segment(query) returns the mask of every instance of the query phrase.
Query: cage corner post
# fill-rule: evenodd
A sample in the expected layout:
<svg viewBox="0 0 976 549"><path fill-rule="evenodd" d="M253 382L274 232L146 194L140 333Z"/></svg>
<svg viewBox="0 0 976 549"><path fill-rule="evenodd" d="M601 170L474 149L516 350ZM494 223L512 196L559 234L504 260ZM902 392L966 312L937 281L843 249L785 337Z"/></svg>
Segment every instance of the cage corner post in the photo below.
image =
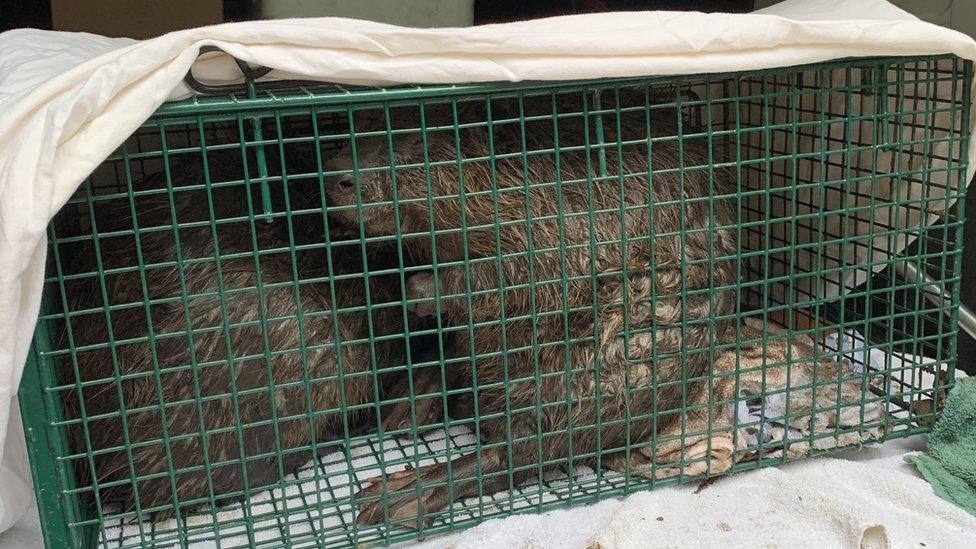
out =
<svg viewBox="0 0 976 549"><path fill-rule="evenodd" d="M81 535L70 526L73 517L79 517L80 509L77 497L66 498L61 495L76 488L73 468L60 465L56 456L63 456L68 446L64 427L56 426L63 418L59 400L53 403L48 401L57 398L44 389L50 383L44 383L46 378L42 355L50 346L49 333L42 319L37 326L34 340L29 351L18 394L24 431L26 438L36 505L45 546L49 548L95 546L97 527L86 527Z"/></svg>

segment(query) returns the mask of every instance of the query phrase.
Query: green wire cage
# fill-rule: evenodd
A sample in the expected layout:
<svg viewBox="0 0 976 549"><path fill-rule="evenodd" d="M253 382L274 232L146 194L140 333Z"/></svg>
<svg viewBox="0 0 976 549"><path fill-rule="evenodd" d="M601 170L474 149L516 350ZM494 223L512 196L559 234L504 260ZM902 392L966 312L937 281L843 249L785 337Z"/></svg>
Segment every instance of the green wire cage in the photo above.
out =
<svg viewBox="0 0 976 549"><path fill-rule="evenodd" d="M934 421L955 375L963 194L966 184L973 64L952 56L844 60L808 66L725 74L567 82L351 89L296 81L263 88L250 68L245 89L202 88L204 95L164 105L88 178L51 224L43 307L20 392L40 516L48 547L249 546L333 547L384 544L459 529L493 517L573 505L639 490L776 464L849 446L925 432Z"/></svg>

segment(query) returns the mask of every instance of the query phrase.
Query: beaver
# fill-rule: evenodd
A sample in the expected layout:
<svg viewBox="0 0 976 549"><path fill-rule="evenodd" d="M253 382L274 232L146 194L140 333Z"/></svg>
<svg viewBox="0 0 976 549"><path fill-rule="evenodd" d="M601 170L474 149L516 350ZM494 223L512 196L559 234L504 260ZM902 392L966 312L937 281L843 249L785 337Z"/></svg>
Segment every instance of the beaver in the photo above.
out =
<svg viewBox="0 0 976 549"><path fill-rule="evenodd" d="M170 170L146 176L131 185L135 198L91 200L91 238L70 263L65 292L70 328L63 331L61 348L72 349L60 362L62 383L74 388L63 395L70 438L78 459L79 486L89 486L102 505L112 504L160 519L170 516L176 508L212 502L221 505L276 484L328 444L371 422L376 399L373 369L405 364L400 287L381 276L363 276L364 268L380 270L389 251L353 246L328 248L320 243L326 222L322 213L264 223L247 215L261 207L259 190L226 183L243 180L241 154L209 152L206 191L202 159L172 160ZM309 198L296 186L291 197L293 206ZM284 200L281 184L273 198L279 207ZM318 194L317 181L307 192Z"/></svg>
<svg viewBox="0 0 976 549"><path fill-rule="evenodd" d="M362 228L369 235L400 234L404 246L436 268L410 276L405 292L414 313L441 316L459 360L450 360L450 370L472 387L469 393L480 418L476 427L483 444L478 451L441 463L370 479L373 484L358 493L360 525L390 520L416 525L460 498L510 489L548 469L573 463L596 462L680 421L682 406L704 391L717 336L730 328L735 308L735 238L730 176L710 165L709 141L689 137L677 109L649 106L644 93L620 89L601 93L602 105L614 105L616 115L589 112L593 104L581 94L557 94L503 101L448 103L393 118L392 141L381 132L364 132L328 163L330 174L356 169L327 183L331 222ZM603 116L604 147L597 144L597 116Z"/></svg>

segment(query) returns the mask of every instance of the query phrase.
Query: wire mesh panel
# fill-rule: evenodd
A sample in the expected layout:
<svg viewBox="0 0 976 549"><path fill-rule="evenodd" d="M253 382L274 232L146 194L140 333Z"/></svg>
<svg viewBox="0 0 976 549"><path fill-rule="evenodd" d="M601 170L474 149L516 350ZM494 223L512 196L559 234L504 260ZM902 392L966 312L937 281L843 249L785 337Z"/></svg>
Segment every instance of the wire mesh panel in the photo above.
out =
<svg viewBox="0 0 976 549"><path fill-rule="evenodd" d="M936 417L954 376L961 223L972 78L972 64L948 56L845 61L806 67L693 77L386 89L311 88L194 99L164 106L89 178L51 225L45 300L21 394L46 541L50 546L345 546L384 543L456 529L495 516L589 502L607 496L741 470L924 431Z"/></svg>

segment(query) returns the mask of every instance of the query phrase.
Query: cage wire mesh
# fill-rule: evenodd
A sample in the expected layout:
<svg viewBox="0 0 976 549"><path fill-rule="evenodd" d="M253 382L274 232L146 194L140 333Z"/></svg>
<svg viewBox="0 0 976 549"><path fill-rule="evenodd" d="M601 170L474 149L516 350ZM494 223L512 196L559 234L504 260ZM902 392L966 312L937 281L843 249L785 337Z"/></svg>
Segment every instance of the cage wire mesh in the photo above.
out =
<svg viewBox="0 0 976 549"><path fill-rule="evenodd" d="M925 431L935 418L954 376L961 231L960 203L965 185L972 65L953 56L848 60L811 66L717 75L570 82L377 89L302 88L194 99L165 105L92 174L51 225L44 306L20 394L46 542L50 546L345 546L390 542L457 529L494 516L553 508ZM923 285L896 276L898 263L911 264L945 289L951 300L928 300Z"/></svg>

